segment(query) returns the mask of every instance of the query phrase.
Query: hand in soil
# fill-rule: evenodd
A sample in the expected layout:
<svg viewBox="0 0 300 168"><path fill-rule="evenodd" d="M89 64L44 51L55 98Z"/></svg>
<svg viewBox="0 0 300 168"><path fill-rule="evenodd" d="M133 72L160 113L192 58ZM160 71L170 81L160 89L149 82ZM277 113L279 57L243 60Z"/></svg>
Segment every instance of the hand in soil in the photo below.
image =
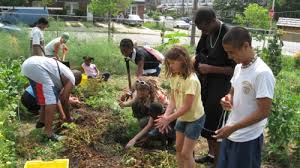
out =
<svg viewBox="0 0 300 168"><path fill-rule="evenodd" d="M127 144L125 147L125 149L127 149L133 146L134 144L135 146L136 140L135 139L131 139Z"/></svg>

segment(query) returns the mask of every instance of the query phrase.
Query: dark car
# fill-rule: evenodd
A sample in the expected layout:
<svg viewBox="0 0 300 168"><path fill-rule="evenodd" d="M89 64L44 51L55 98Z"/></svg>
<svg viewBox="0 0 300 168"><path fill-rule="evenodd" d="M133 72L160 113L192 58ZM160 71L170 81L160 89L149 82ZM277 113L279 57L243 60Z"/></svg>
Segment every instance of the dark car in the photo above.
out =
<svg viewBox="0 0 300 168"><path fill-rule="evenodd" d="M15 25L19 23L23 23L28 25L30 26L34 26L37 21L42 17L48 18L49 15L48 10L46 7L15 7L13 8L8 10L4 13L2 15L0 18L0 20L2 23L13 24Z"/></svg>

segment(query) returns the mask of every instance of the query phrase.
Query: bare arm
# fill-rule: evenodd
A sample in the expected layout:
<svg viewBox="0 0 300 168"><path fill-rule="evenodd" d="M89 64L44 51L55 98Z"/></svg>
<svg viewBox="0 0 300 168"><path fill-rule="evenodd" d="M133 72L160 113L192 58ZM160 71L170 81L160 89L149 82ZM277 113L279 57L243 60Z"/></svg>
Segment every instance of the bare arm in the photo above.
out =
<svg viewBox="0 0 300 168"><path fill-rule="evenodd" d="M35 45L37 44L33 45L32 46L32 55L35 56L43 56L42 50L40 45Z"/></svg>
<svg viewBox="0 0 300 168"><path fill-rule="evenodd" d="M195 96L190 94L187 94L185 97L183 104L176 112L171 114L172 115L167 116L166 118L169 123L175 120L179 117L183 115L191 109L189 108L191 108L195 98Z"/></svg>
<svg viewBox="0 0 300 168"><path fill-rule="evenodd" d="M174 111L175 107L175 101L174 96L172 91L171 94L171 98L168 105L164 115L167 116L171 115Z"/></svg>
<svg viewBox="0 0 300 168"><path fill-rule="evenodd" d="M232 75L234 71L234 69L233 68L229 66L223 67L216 66L205 64L199 64L199 69L200 73L204 74L208 74L213 73L217 74Z"/></svg>
<svg viewBox="0 0 300 168"><path fill-rule="evenodd" d="M98 77L100 73L97 67L95 67L95 69L97 73L96 77L97 75Z"/></svg>
<svg viewBox="0 0 300 168"><path fill-rule="evenodd" d="M257 107L258 105L257 110L247 117L245 118L241 121L233 125L229 125L222 128L216 131L217 136L216 134L215 138L225 138L232 134L235 131L249 126L261 121L269 116L271 108L272 103L272 99L268 98L258 98L257 100L256 98Z"/></svg>
<svg viewBox="0 0 300 168"><path fill-rule="evenodd" d="M57 60L61 60L60 59L58 55L59 50L60 46L60 42L56 43L54 45L54 56Z"/></svg>
<svg viewBox="0 0 300 168"><path fill-rule="evenodd" d="M61 102L59 102L57 106L58 106L58 110L60 114L60 116L62 120L66 120L66 116L63 109Z"/></svg>
<svg viewBox="0 0 300 168"><path fill-rule="evenodd" d="M136 74L138 79L143 75L144 64L144 60L142 60L138 62L138 66Z"/></svg>
<svg viewBox="0 0 300 168"><path fill-rule="evenodd" d="M154 122L152 117L150 117L147 124L139 133L134 136L135 137L131 139L126 146L126 148L128 148L132 146L141 138L153 127L153 122Z"/></svg>

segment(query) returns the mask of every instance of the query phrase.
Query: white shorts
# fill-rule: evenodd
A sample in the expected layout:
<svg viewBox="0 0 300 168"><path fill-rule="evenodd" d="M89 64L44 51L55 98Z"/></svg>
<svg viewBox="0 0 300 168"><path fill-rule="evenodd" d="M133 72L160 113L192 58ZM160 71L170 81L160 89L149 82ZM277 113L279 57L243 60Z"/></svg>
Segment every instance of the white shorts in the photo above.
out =
<svg viewBox="0 0 300 168"><path fill-rule="evenodd" d="M44 105L57 104L58 102L59 89L55 86L48 72L44 69L38 65L34 64L24 64L22 68L22 72L30 81L30 83L37 98L37 103L40 105Z"/></svg>

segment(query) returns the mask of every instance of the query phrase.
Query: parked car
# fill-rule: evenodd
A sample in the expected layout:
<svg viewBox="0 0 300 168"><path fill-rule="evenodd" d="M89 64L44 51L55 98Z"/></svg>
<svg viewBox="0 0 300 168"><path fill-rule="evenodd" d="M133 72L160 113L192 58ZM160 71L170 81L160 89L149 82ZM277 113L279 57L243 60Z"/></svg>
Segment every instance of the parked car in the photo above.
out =
<svg viewBox="0 0 300 168"><path fill-rule="evenodd" d="M0 23L0 31L13 32L20 32L21 30L21 28L20 28L15 25L8 24L4 23Z"/></svg>
<svg viewBox="0 0 300 168"><path fill-rule="evenodd" d="M4 12L0 18L0 21L3 23L13 24L15 25L19 23L24 23L30 26L34 26L37 21L42 17L48 18L49 14L48 9L43 7L15 7L11 9L9 9L5 12Z"/></svg>
<svg viewBox="0 0 300 168"><path fill-rule="evenodd" d="M188 17L180 17L179 20L182 20L186 22L186 23L190 23L191 19Z"/></svg>
<svg viewBox="0 0 300 168"><path fill-rule="evenodd" d="M189 24L182 20L177 20L174 22L174 26L175 28L188 29L190 28L190 24Z"/></svg>
<svg viewBox="0 0 300 168"><path fill-rule="evenodd" d="M166 16L166 18L164 19L169 20L174 20L174 18L170 16Z"/></svg>
<svg viewBox="0 0 300 168"><path fill-rule="evenodd" d="M143 24L143 20L137 15L128 15L128 18L125 19L123 23L131 26L141 26Z"/></svg>

